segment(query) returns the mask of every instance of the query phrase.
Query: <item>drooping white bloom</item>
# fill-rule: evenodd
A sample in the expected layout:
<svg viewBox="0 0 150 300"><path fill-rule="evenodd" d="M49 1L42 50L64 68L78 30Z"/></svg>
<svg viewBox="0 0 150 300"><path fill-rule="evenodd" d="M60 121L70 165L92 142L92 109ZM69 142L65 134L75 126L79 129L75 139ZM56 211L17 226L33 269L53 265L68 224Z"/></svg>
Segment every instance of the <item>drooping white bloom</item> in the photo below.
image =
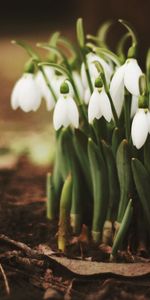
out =
<svg viewBox="0 0 150 300"><path fill-rule="evenodd" d="M146 114L147 118L148 126L149 135L150 133L150 112L149 110Z"/></svg>
<svg viewBox="0 0 150 300"><path fill-rule="evenodd" d="M139 80L141 75L143 74L142 71L139 66L136 59L128 59L126 62L125 72L124 77L124 84L128 91L133 95L138 96L140 95L139 84Z"/></svg>
<svg viewBox="0 0 150 300"><path fill-rule="evenodd" d="M91 94L89 87L85 89L83 99L86 105L87 104L88 104L90 100Z"/></svg>
<svg viewBox="0 0 150 300"><path fill-rule="evenodd" d="M116 111L119 117L122 109L124 98L124 89L126 86L126 88L131 94L135 96L139 96L140 95L139 86L139 80L141 75L143 74L138 64L136 59L130 58L122 66L117 69L111 81L110 86L110 92Z"/></svg>
<svg viewBox="0 0 150 300"><path fill-rule="evenodd" d="M112 71L112 66L109 64L103 59L97 55L92 53L89 53L87 56L87 61L89 69L90 77L94 87L95 80L99 75L98 71L95 65L94 66L94 61L99 61L102 66L103 67L106 79L106 80L109 84L113 69ZM83 85L86 89L88 86L88 84L87 77L85 69L85 66L82 62L81 69L81 76Z"/></svg>
<svg viewBox="0 0 150 300"><path fill-rule="evenodd" d="M46 102L47 110L52 110L55 104L55 101L53 96L48 86L47 85L43 75L41 71L39 70L36 75L36 81L40 89L41 93L41 97L45 99ZM55 73L52 67L46 66L43 67L43 68L46 75L53 89L52 82L52 81L54 77Z"/></svg>
<svg viewBox="0 0 150 300"><path fill-rule="evenodd" d="M149 129L148 123L147 114L144 109L139 109L135 115L132 122L131 132L132 142L133 140L133 145L138 149L140 149L144 144L147 138Z"/></svg>
<svg viewBox="0 0 150 300"><path fill-rule="evenodd" d="M35 80L34 74L28 73L24 73L22 77L17 81L13 89L11 96L11 105L14 110L18 108L19 106L23 111L27 112L32 111L36 111L39 107L41 103L41 95L40 90Z"/></svg>
<svg viewBox="0 0 150 300"><path fill-rule="evenodd" d="M55 75L53 78L52 82L51 83L57 97L58 98L59 98L61 94L60 92L60 88L61 84L65 81L66 77L63 75Z"/></svg>
<svg viewBox="0 0 150 300"><path fill-rule="evenodd" d="M124 79L125 65L124 65L120 67L119 67L115 73L110 84L110 94L112 98L116 111L117 115L120 116L123 104L124 98Z"/></svg>
<svg viewBox="0 0 150 300"><path fill-rule="evenodd" d="M81 99L83 99L84 91L84 90L80 74L76 71L73 71L72 74L76 87L78 92Z"/></svg>
<svg viewBox="0 0 150 300"><path fill-rule="evenodd" d="M131 106L131 110L130 115L132 119L133 117L134 116L138 109L138 97L134 95L132 95Z"/></svg>
<svg viewBox="0 0 150 300"><path fill-rule="evenodd" d="M112 117L112 114L110 102L108 97L103 87L100 93L97 88L95 88L92 94L89 102L88 111L88 117L89 123L92 123L95 118L98 119L99 119L103 116L106 120L106 121L110 122Z"/></svg>
<svg viewBox="0 0 150 300"><path fill-rule="evenodd" d="M79 114L76 103L75 102L71 96L67 94L68 95L61 95L57 102L55 106L53 117L53 122L55 130L57 130L61 128L61 126L65 127L65 128L71 125L75 128L78 128L79 126Z"/></svg>

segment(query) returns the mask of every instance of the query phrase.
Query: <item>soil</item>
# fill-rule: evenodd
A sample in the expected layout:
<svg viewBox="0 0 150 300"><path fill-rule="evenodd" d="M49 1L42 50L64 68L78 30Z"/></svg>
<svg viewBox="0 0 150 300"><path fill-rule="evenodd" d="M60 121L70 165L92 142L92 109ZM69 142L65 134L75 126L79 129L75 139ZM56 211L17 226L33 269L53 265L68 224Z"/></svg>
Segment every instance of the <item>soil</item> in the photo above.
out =
<svg viewBox="0 0 150 300"><path fill-rule="evenodd" d="M85 299L89 300L97 299L101 300L112 299L119 300L126 299L139 300L150 299L150 264L145 262L143 271L136 274L136 268L135 264L127 264L126 273L121 273L122 267L126 264L122 264L116 272L115 267L111 269L109 263L99 267L99 272L95 274L89 271L85 261L76 260L71 261L70 266L65 261L69 262L69 258L63 257L57 252L56 241L57 221L51 222L46 219L46 212L45 181L46 173L51 167L38 167L32 164L23 156L14 169L0 171L0 299L22 300L61 299L69 300L74 299ZM134 269L133 276L130 275ZM82 272L78 271L82 268ZM73 263L73 268L70 267Z"/></svg>

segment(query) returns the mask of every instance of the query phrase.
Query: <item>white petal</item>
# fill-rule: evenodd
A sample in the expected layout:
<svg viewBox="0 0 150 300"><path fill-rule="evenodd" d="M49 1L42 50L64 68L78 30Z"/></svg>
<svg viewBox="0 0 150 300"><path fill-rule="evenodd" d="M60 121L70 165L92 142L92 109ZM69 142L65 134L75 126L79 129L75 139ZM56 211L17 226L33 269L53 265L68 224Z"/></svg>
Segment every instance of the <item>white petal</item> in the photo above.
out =
<svg viewBox="0 0 150 300"><path fill-rule="evenodd" d="M126 63L125 73L124 78L124 82L125 86L130 93L134 95L139 96L140 93L139 88L139 79L142 74L142 72L138 64L136 59L128 59Z"/></svg>
<svg viewBox="0 0 150 300"><path fill-rule="evenodd" d="M84 91L84 90L81 78L79 74L75 71L73 71L72 76L73 74L73 78L75 82L75 84L77 88L80 98L83 99Z"/></svg>
<svg viewBox="0 0 150 300"><path fill-rule="evenodd" d="M149 134L150 132L150 112L149 110L146 114L147 118L148 128Z"/></svg>
<svg viewBox="0 0 150 300"><path fill-rule="evenodd" d="M91 94L90 90L88 87L86 90L85 88L84 95L83 99L86 105L87 104L88 104L90 100Z"/></svg>
<svg viewBox="0 0 150 300"><path fill-rule="evenodd" d="M18 103L19 98L19 94L20 90L22 87L23 77L21 77L16 83L12 91L11 98L11 106L15 111L19 106L19 101Z"/></svg>
<svg viewBox="0 0 150 300"><path fill-rule="evenodd" d="M137 113L135 115L133 119L131 130L131 133L133 144L138 149L140 149L144 144L147 138L148 132L148 127L147 118L145 113L143 109L139 109Z"/></svg>
<svg viewBox="0 0 150 300"><path fill-rule="evenodd" d="M66 84L67 83L69 87L69 94L73 97L74 96L74 92L73 87L70 81L69 80L65 80Z"/></svg>
<svg viewBox="0 0 150 300"><path fill-rule="evenodd" d="M93 93L92 94L89 102L88 111L88 117L89 123L92 123L95 118L98 119L100 119L102 115L102 113L100 109L100 95L98 91L96 90L98 89L94 89Z"/></svg>
<svg viewBox="0 0 150 300"><path fill-rule="evenodd" d="M47 86L46 86L44 91L43 96L46 102L47 110L49 111L53 109L55 105L55 101L52 95L52 94Z"/></svg>
<svg viewBox="0 0 150 300"><path fill-rule="evenodd" d="M133 117L134 116L138 109L138 97L133 95L132 94L131 107L131 113L130 114L132 119Z"/></svg>
<svg viewBox="0 0 150 300"><path fill-rule="evenodd" d="M19 105L22 110L26 112L33 111L31 110L35 111L39 108L41 101L41 94L38 86L36 82L33 74L24 74L21 88L19 90L19 95L18 99Z"/></svg>
<svg viewBox="0 0 150 300"><path fill-rule="evenodd" d="M45 93L45 88L47 88L47 84L46 84L45 80L41 71L38 71L36 75L35 79L41 91L43 97L44 91ZM44 67L44 71L49 81L51 82L52 78L53 80L54 75L54 71L51 67L45 66Z"/></svg>
<svg viewBox="0 0 150 300"><path fill-rule="evenodd" d="M90 69L90 73L91 77L97 78L99 74L96 67L93 62L95 61L99 61L102 66L104 70L105 75L107 83L111 82L110 81L110 78L112 74L112 69L110 65L103 59L97 55L92 53L89 53L87 56L89 68Z"/></svg>
<svg viewBox="0 0 150 300"><path fill-rule="evenodd" d="M82 62L81 69L81 77L82 83L84 87L84 88L88 88L88 82L86 73L85 68L84 62L83 64Z"/></svg>
<svg viewBox="0 0 150 300"><path fill-rule="evenodd" d="M46 75L49 80L53 80L52 79L55 74L55 72L53 68L49 66L44 66L43 68Z"/></svg>
<svg viewBox="0 0 150 300"><path fill-rule="evenodd" d="M67 112L70 122L70 123L73 127L78 128L79 126L79 114L76 103L75 102L73 99L74 98L68 97L68 99L66 99L67 103Z"/></svg>
<svg viewBox="0 0 150 300"><path fill-rule="evenodd" d="M99 99L100 103L99 102L100 108L100 109L104 118L109 122L111 121L112 117L112 112L110 102L108 97L105 91L104 92L104 88L99 95Z"/></svg>
<svg viewBox="0 0 150 300"><path fill-rule="evenodd" d="M57 130L62 126L66 127L68 126L70 121L67 114L67 99L64 99L64 98L62 95L58 100L55 106L53 117L53 121L55 130Z"/></svg>
<svg viewBox="0 0 150 300"><path fill-rule="evenodd" d="M117 69L111 81L110 86L110 94L112 98L114 104L118 117L120 116L122 110L124 99L124 79L125 69L125 65L123 65Z"/></svg>
<svg viewBox="0 0 150 300"><path fill-rule="evenodd" d="M66 77L62 75L58 76L54 76L51 82L52 87L58 99L61 95L60 90L60 88L61 84L65 81L63 80L66 80Z"/></svg>

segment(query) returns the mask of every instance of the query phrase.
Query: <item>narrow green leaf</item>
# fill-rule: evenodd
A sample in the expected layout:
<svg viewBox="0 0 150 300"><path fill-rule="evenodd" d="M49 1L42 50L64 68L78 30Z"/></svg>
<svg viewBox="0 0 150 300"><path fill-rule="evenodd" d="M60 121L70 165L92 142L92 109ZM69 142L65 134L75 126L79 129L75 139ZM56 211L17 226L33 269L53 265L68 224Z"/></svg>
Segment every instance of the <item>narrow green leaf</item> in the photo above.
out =
<svg viewBox="0 0 150 300"><path fill-rule="evenodd" d="M150 200L149 202L150 196L150 176L144 166L141 161L135 158L133 158L132 161L132 166L133 176L136 188L142 205L146 220L147 220L148 228L149 234L150 232Z"/></svg>
<svg viewBox="0 0 150 300"><path fill-rule="evenodd" d="M85 44L85 38L83 24L83 19L81 18L80 17L77 21L76 27L77 35L77 39L80 47L83 48L84 48Z"/></svg>
<svg viewBox="0 0 150 300"><path fill-rule="evenodd" d="M59 226L58 235L58 249L64 252L66 250L66 246L67 246L70 234L70 211L71 207L72 191L72 179L71 175L68 175L64 183L61 195L60 204Z"/></svg>
<svg viewBox="0 0 150 300"><path fill-rule="evenodd" d="M133 213L132 200L131 198L130 200L125 211L121 224L114 241L113 243L112 252L112 257L115 257L117 253L118 249L119 250L127 232L129 225L130 225Z"/></svg>
<svg viewBox="0 0 150 300"><path fill-rule="evenodd" d="M123 140L120 144L117 151L116 160L118 175L119 182L120 186L120 200L118 213L117 220L119 223L122 222L122 219L124 215L129 199L131 198L133 186L132 172L131 167L131 154L130 147L127 141L128 140Z"/></svg>
<svg viewBox="0 0 150 300"><path fill-rule="evenodd" d="M93 139L89 139L88 144L88 151L90 167L92 179L93 189L93 196L94 204L93 213L92 234L92 235L94 242L99 243L101 238L104 221L106 220L106 213L108 201L108 190L105 188L108 184L106 171L106 167L101 153L99 149L96 145L92 140Z"/></svg>

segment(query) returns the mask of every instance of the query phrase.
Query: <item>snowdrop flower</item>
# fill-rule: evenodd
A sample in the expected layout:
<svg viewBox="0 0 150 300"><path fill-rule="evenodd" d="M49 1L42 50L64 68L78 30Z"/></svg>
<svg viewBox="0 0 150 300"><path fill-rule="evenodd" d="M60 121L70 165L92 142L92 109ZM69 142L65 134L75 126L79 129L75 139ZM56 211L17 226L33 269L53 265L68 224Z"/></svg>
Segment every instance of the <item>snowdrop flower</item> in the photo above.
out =
<svg viewBox="0 0 150 300"><path fill-rule="evenodd" d="M36 111L39 107L41 103L41 95L40 90L35 80L34 74L28 73L24 73L22 77L17 81L13 89L11 96L11 105L14 110L16 110L19 106L23 111L27 112L32 111Z"/></svg>
<svg viewBox="0 0 150 300"><path fill-rule="evenodd" d="M131 104L131 110L130 115L132 119L133 117L137 111L138 109L138 97L134 95L132 95Z"/></svg>
<svg viewBox="0 0 150 300"><path fill-rule="evenodd" d="M75 128L78 128L79 126L79 114L76 103L75 102L69 92L69 87L67 83L66 82L61 85L61 94L55 106L53 118L53 122L55 130L57 130L61 128L61 126L65 127L65 128L71 125Z"/></svg>
<svg viewBox="0 0 150 300"><path fill-rule="evenodd" d="M107 83L109 84L112 73L112 66L108 64L105 60L101 58L97 55L92 53L89 53L87 56L87 61L89 69L91 80L94 86L95 81L99 74L97 69L93 62L96 61L100 62L104 70L105 75ZM82 64L81 69L81 76L83 85L86 89L88 87L88 83L85 69L85 65L83 64Z"/></svg>
<svg viewBox="0 0 150 300"><path fill-rule="evenodd" d="M145 112L145 109L141 109L143 108L139 109L138 110L135 115L133 119L131 130L131 135L133 143L134 146L138 149L140 149L144 144L147 138L148 134L148 133L150 130L150 113Z"/></svg>
<svg viewBox="0 0 150 300"><path fill-rule="evenodd" d="M140 95L139 86L139 80L141 75L143 74L138 64L136 59L130 58L123 65L117 69L111 81L110 86L110 92L116 111L118 116L120 116L123 105L124 97L124 88L126 87L127 90L133 95L138 97Z"/></svg>
<svg viewBox="0 0 150 300"><path fill-rule="evenodd" d="M80 75L77 71L73 71L72 74L75 84L77 88L77 90L81 99L83 99L84 93L84 88L82 82L81 76Z"/></svg>
<svg viewBox="0 0 150 300"><path fill-rule="evenodd" d="M89 123L92 123L95 118L98 119L99 119L103 116L106 120L106 121L110 122L112 117L112 112L110 102L108 97L104 89L104 87L98 88L99 87L95 87L90 99L88 109L88 117Z"/></svg>
<svg viewBox="0 0 150 300"><path fill-rule="evenodd" d="M55 104L55 101L51 92L47 85L45 80L41 71L39 70L37 73L36 77L36 81L40 89L41 93L41 97L44 98L46 102L47 110L52 110ZM55 73L53 69L54 68L52 68L48 66L44 66L43 68L48 80L49 80L51 84Z"/></svg>
<svg viewBox="0 0 150 300"><path fill-rule="evenodd" d="M86 105L90 103L89 102L91 97L91 92L89 88L89 87L85 89L83 97L84 102Z"/></svg>

